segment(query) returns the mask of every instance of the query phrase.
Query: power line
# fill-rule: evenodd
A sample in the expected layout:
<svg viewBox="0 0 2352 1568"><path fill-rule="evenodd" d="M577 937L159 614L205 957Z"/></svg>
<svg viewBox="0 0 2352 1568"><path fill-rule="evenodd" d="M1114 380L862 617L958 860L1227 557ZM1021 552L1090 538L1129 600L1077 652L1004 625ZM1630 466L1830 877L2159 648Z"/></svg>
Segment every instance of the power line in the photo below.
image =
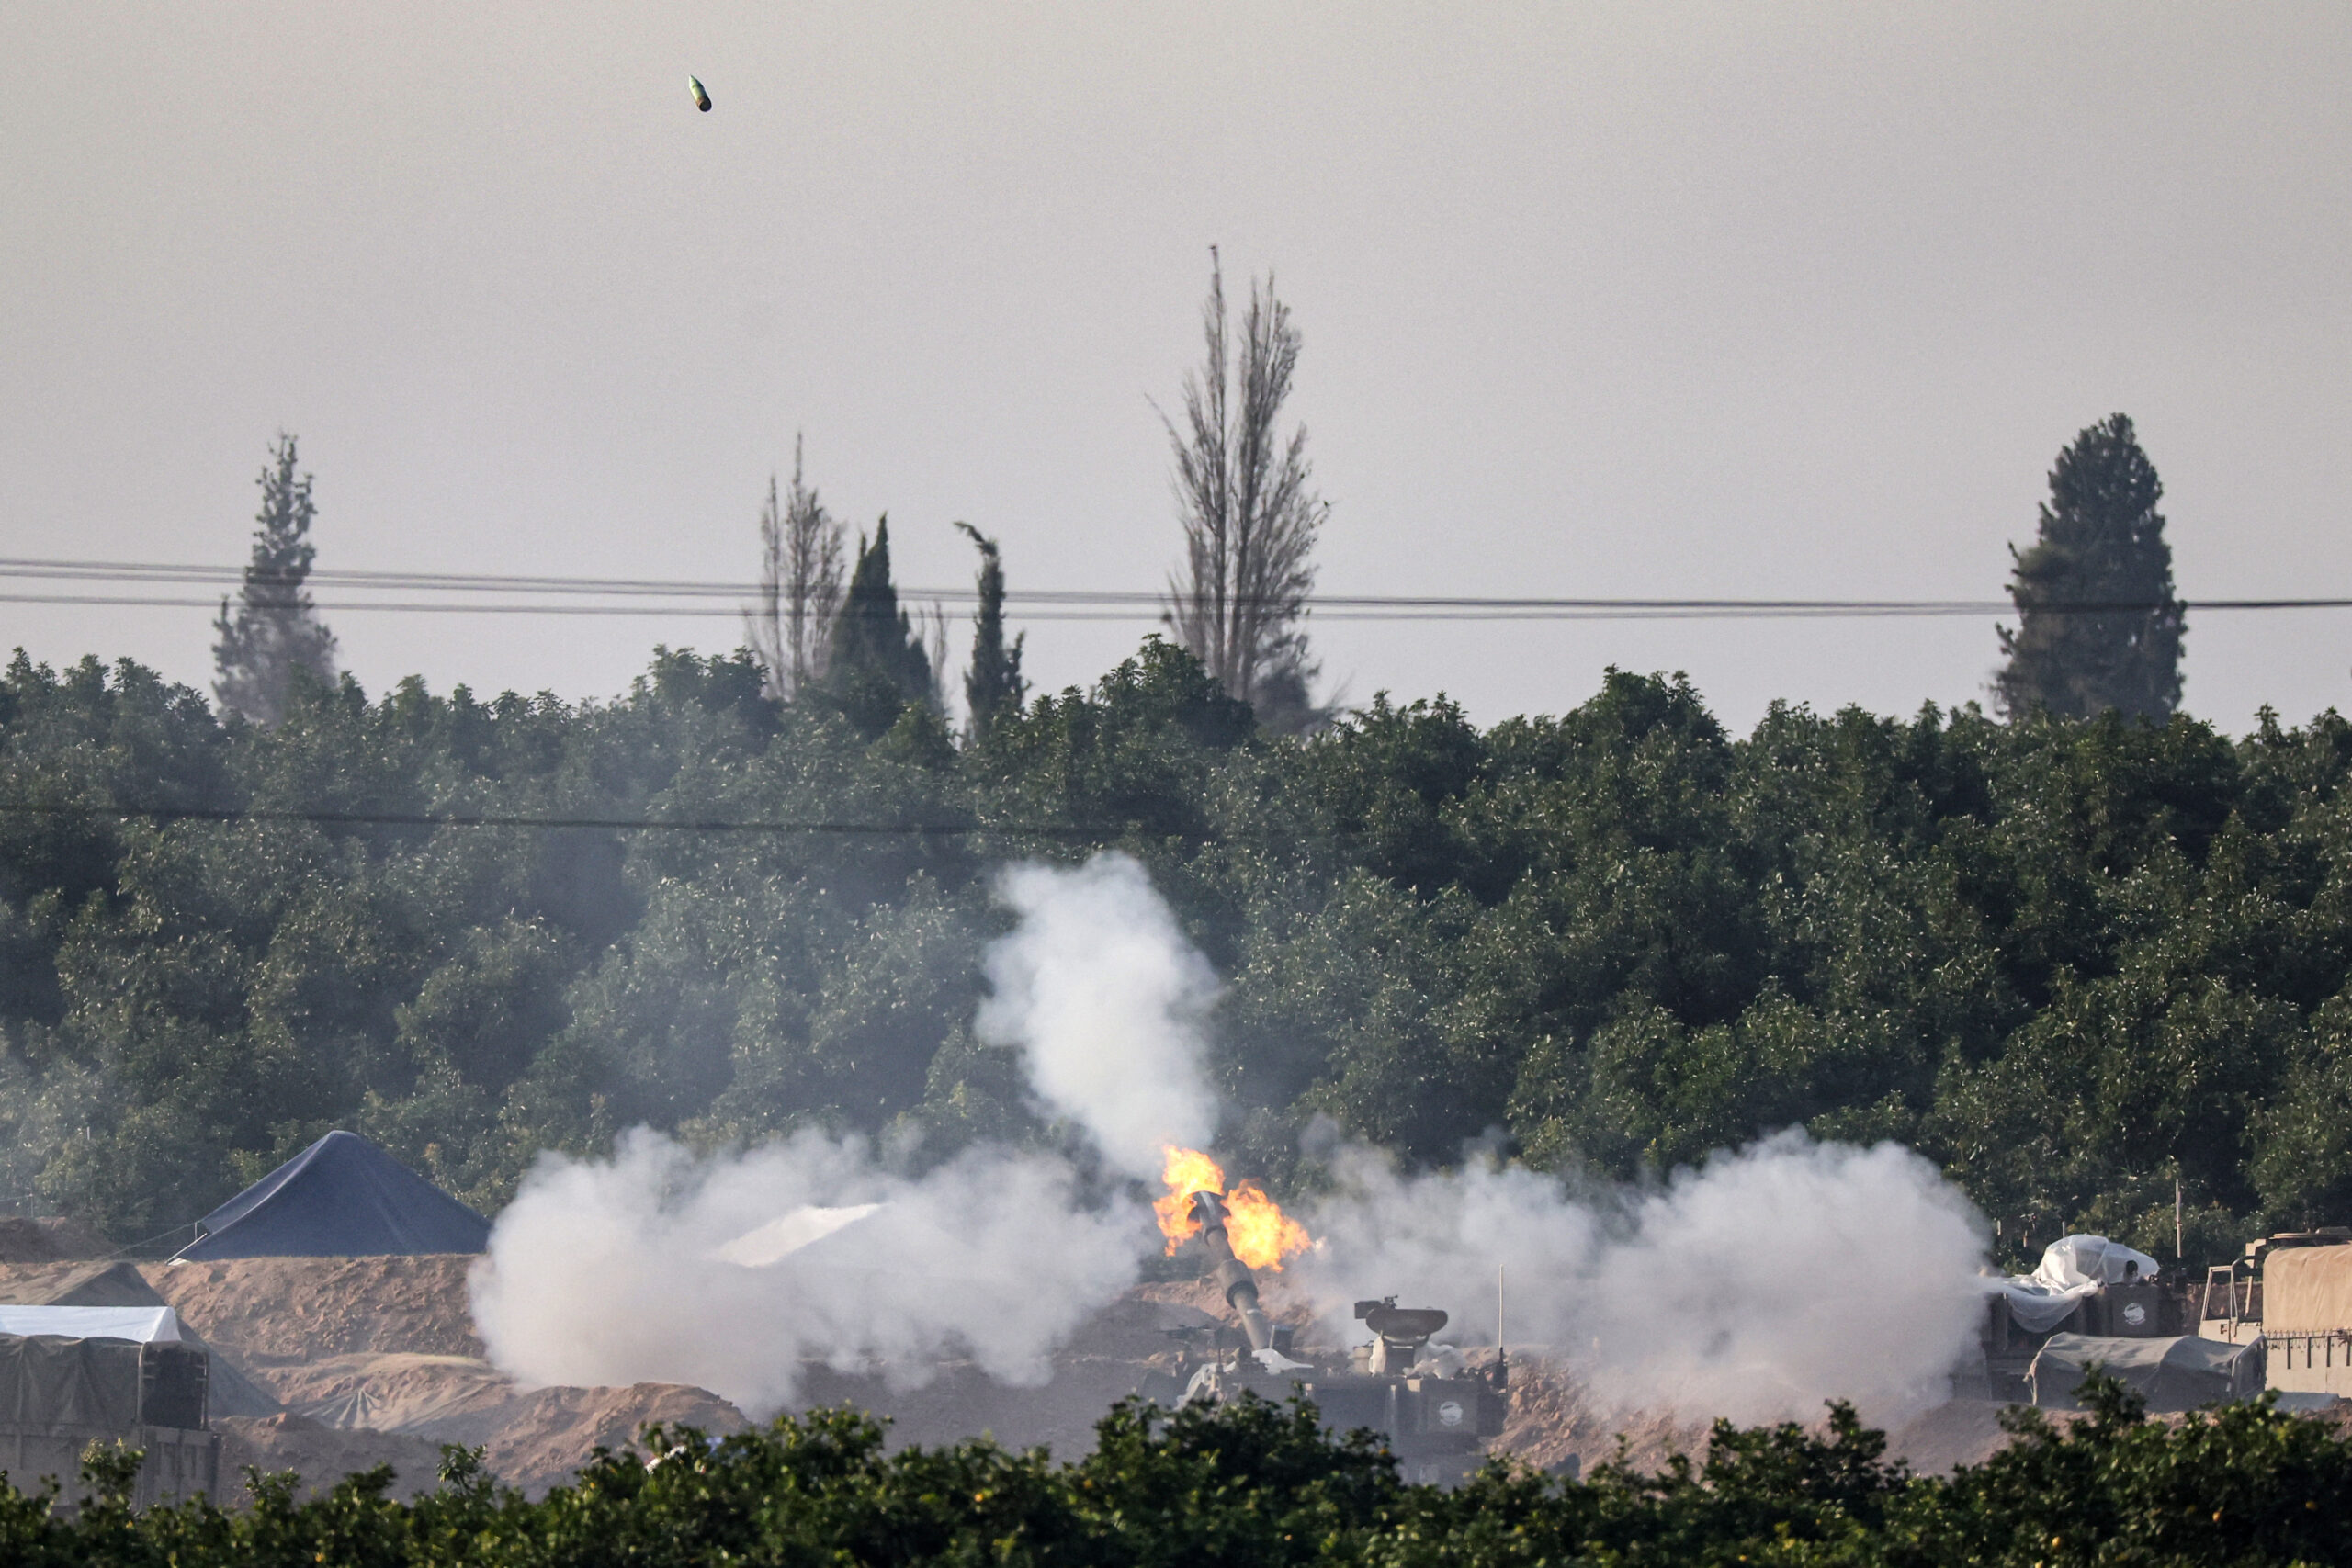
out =
<svg viewBox="0 0 2352 1568"><path fill-rule="evenodd" d="M81 820L289 824L356 827L469 828L771 835L799 834L852 837L922 836L963 837L988 835L1058 838L1089 841L1117 838L1135 829L1135 824L1091 826L1044 823L991 824L968 822L880 823L812 819L760 819L551 817L501 814L302 810L184 807L126 807L68 803L0 802L0 817ZM1203 835L1154 834L1159 837L1199 838Z"/></svg>
<svg viewBox="0 0 2352 1568"><path fill-rule="evenodd" d="M337 598L316 606L335 613L735 617L763 593L759 584L707 581L407 572L319 568L303 585L369 593L503 594L506 600ZM1307 598L1305 607L1323 621L1419 621L1666 619L1979 618L2017 615L2017 605L2006 599L1911 599L1588 597L1319 594ZM0 558L0 579L243 586L243 569L185 564ZM1007 607L1029 621L1127 621L1160 618L1166 598L1146 590L1009 590ZM216 597L0 592L0 603L164 609L214 608ZM2177 601L2181 610L2198 614L2352 609L2352 597L2267 597ZM2035 608L2048 614L2134 614L2168 607L2153 599L2051 603ZM900 589L904 602L965 605L977 603L976 589L960 587ZM646 601L656 603L537 603L517 597Z"/></svg>

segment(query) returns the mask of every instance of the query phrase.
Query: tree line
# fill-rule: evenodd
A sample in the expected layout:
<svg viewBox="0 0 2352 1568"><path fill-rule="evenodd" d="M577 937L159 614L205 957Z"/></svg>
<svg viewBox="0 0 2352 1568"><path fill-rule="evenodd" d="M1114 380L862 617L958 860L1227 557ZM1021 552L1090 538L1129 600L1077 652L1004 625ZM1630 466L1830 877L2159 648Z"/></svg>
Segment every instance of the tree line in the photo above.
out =
<svg viewBox="0 0 2352 1568"><path fill-rule="evenodd" d="M2068 1229L2098 1229L2169 1257L2174 1180L2188 1193L2190 1260L2230 1254L2255 1227L2352 1217L2352 728L2334 715L2233 739L2189 718L1996 721L1972 709L1894 718L1777 706L1746 737L1727 733L1685 681L1616 672L1569 712L1480 727L1446 701L1374 702L1303 739L1269 733L1182 649L1157 637L1089 689L1039 695L959 743L920 702L875 736L836 707L775 702L757 656L665 652L613 703L300 682L275 727L250 723L132 663L48 669L19 655L0 677L0 1188L21 1206L80 1215L126 1242L189 1220L332 1125L369 1134L469 1201L494 1210L540 1147L592 1152L637 1122L714 1145L821 1122L942 1153L973 1138L1051 1139L1030 1117L1014 1062L973 1037L980 949L1004 926L987 880L1008 859L1135 853L1228 982L1214 1030L1228 1161L1294 1190L1320 1179L1301 1141L1320 1118L1414 1162L1450 1162L1484 1138L1536 1165L1634 1178L1793 1123L1829 1138L1901 1140L1928 1153L1998 1221L2013 1258Z"/></svg>
<svg viewBox="0 0 2352 1568"><path fill-rule="evenodd" d="M273 447L245 585L217 623L218 707L135 665L9 666L0 699L0 1121L10 1129L5 1199L74 1213L126 1238L187 1221L333 1124L375 1134L473 1202L496 1208L539 1148L593 1151L639 1122L707 1143L763 1138L814 1121L944 1149L976 1136L1037 1138L1011 1062L971 1035L991 865L1120 846L1145 859L1231 984L1218 1024L1229 1152L1277 1183L1317 1180L1299 1140L1321 1118L1423 1163L1493 1135L1530 1162L1632 1178L1799 1122L1825 1136L1903 1139L1935 1156L1998 1221L2014 1257L2067 1228L2098 1228L2169 1254L2174 1182L2190 1197L2195 1255L2227 1255L2247 1226L2348 1217L2352 922L2336 799L2346 742L2336 716L2232 740L2177 714L2182 629L2154 471L2123 415L2087 428L2059 456L2035 546L2017 555L1996 723L1972 707L1896 720L1777 706L1747 738L1726 735L1686 682L1616 672L1570 713L1477 728L1447 701L1318 706L1304 621L1322 523L1301 430L1280 429L1301 340L1268 277L1235 324L1213 270L1201 365L1168 421L1187 562L1169 581L1167 631L1091 688L1030 698L998 539L963 524L981 563L961 729L950 724L944 627L899 604L887 516L853 542L795 462L761 509L762 577L742 650L715 660L662 650L628 693L606 704L431 692L413 679L373 699L346 673L307 592L315 505L290 435ZM610 828L639 818L768 824L740 834ZM572 827L433 825L479 816Z"/></svg>
<svg viewBox="0 0 2352 1568"><path fill-rule="evenodd" d="M2324 1424L2246 1403L2167 1423L2148 1419L2118 1384L2098 1379L2091 1418L2059 1428L2030 1409L2009 1416L2017 1439L1983 1464L1925 1479L1885 1459L1885 1439L1836 1406L1825 1429L1716 1427L1702 1461L1676 1461L1656 1477L1608 1463L1580 1484L1494 1464L1453 1492L1405 1484L1368 1432L1337 1437L1319 1428L1311 1406L1255 1401L1162 1414L1125 1404L1101 1422L1093 1452L1069 1462L980 1440L888 1453L871 1417L827 1411L715 1441L691 1430L649 1429L642 1452L605 1454L538 1502L492 1483L474 1450L446 1448L439 1486L407 1504L388 1501L389 1466L300 1502L289 1476L254 1478L254 1505L233 1514L201 1500L134 1511L128 1502L136 1459L95 1449L84 1469L93 1500L73 1513L0 1485L0 1551L28 1568L315 1564L342 1568L481 1564L654 1568L723 1563L1193 1565L1516 1568L1746 1563L2048 1568L2076 1564L2335 1563L2352 1517L2352 1450Z"/></svg>
<svg viewBox="0 0 2352 1568"><path fill-rule="evenodd" d="M1306 635L1317 570L1313 553L1330 510L1313 484L1304 426L1282 430L1303 342L1271 276L1252 288L1237 332L1214 249L1201 365L1182 381L1182 423L1163 415L1185 555L1168 580L1161 621L1174 638L1267 728L1295 736L1321 728L1339 709L1314 691L1321 671ZM2004 716L2122 715L2161 720L2179 706L2186 610L2174 587L2158 477L2126 414L2087 426L2058 456L2031 548L2013 548L2009 592L2019 624L1996 628L2005 660L1987 688ZM772 701L828 705L871 738L891 728L910 703L926 706L944 727L950 705L946 615L901 609L891 576L888 514L854 544L807 480L803 446L797 438L788 492L772 476L757 525L761 572L744 633ZM276 723L297 680L334 681L335 646L305 586L314 559L312 477L299 473L295 438L281 434L260 479L264 500L234 615L225 598L216 627L214 693L223 705L261 725ZM1028 694L1021 668L1025 633L1005 640L1006 578L1000 541L957 521L981 555L972 643L963 684L968 731L976 737Z"/></svg>

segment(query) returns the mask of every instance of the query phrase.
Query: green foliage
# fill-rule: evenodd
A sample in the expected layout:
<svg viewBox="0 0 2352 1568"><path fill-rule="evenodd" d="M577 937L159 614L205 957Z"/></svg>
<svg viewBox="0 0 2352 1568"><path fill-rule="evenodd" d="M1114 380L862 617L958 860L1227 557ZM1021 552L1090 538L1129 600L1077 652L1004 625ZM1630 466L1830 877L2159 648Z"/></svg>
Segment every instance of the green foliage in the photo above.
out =
<svg viewBox="0 0 2352 1568"><path fill-rule="evenodd" d="M2162 720L2177 708L2182 688L2179 663L2186 612L2174 592L2170 550L2157 507L2163 487L2127 416L2119 413L2086 429L2061 454L2050 476L2051 500L2041 506L2039 537L2030 550L2017 552L2010 593L2020 617L2018 630L1998 633L2007 661L1993 687L2003 712L2014 717L2038 711L2085 718L2109 710Z"/></svg>
<svg viewBox="0 0 2352 1568"><path fill-rule="evenodd" d="M189 1221L328 1126L362 1129L470 1201L495 1209L543 1147L591 1153L639 1122L702 1144L759 1140L810 1124L869 1133L938 1158L975 1138L1042 1139L1012 1057L973 1038L994 865L1118 846L1138 856L1227 982L1213 1039L1229 1163L1274 1182L1306 1179L1299 1140L1318 1118L1426 1164L1483 1139L1533 1163L1634 1178L1797 1123L1823 1136L1917 1145L1996 1217L2018 1259L2066 1228L2099 1228L2169 1258L2173 1180L2188 1192L2188 1262L2232 1255L2254 1227L2352 1220L2352 728L2335 716L2233 741L2188 719L1993 722L1973 710L1893 719L1775 707L1747 738L1726 735L1686 682L1613 672L1581 707L1480 730L1444 700L1371 706L1304 742L1271 737L1182 649L1156 637L1099 682L1001 710L985 744L958 750L933 709L903 704L870 736L820 703L773 703L757 660L665 651L617 703L310 686L274 729L217 720L198 695L130 664L49 670L19 657L0 678L0 1190L132 1240ZM360 818L449 817L776 825L760 832L411 825Z"/></svg>
<svg viewBox="0 0 2352 1568"><path fill-rule="evenodd" d="M983 559L977 584L978 598L973 652L964 684L973 742L984 744L996 717L1008 709L1018 710L1025 701L1029 682L1019 673L1025 632L1015 637L1010 646L1005 643L1002 613L1005 585L999 545L965 523L956 525L972 538Z"/></svg>
<svg viewBox="0 0 2352 1568"><path fill-rule="evenodd" d="M900 609L891 578L887 515L879 521L871 544L861 541L856 561L832 630L822 694L859 734L870 739L889 731L908 705L930 701L933 677L930 661L907 614Z"/></svg>
<svg viewBox="0 0 2352 1568"><path fill-rule="evenodd" d="M276 725L284 716L291 688L299 677L333 683L336 640L319 619L305 583L316 555L309 536L315 516L311 475L298 475L297 441L281 433L259 478L263 502L233 617L226 599L215 625L216 694L224 706L260 725Z"/></svg>
<svg viewBox="0 0 2352 1568"><path fill-rule="evenodd" d="M1193 1568L1369 1564L1385 1568L1511 1568L1745 1563L1902 1565L2327 1563L2346 1561L2352 1521L2352 1451L2324 1425L2250 1403L2157 1423L2116 1382L2086 1382L2092 1416L2059 1427L2025 1412L2007 1450L1951 1477L1917 1478L1884 1459L1885 1439L1838 1405L1820 1427L1715 1428L1703 1461L1677 1461L1655 1476L1604 1464L1585 1483L1563 1483L1497 1461L1452 1492L1404 1484L1371 1435L1324 1432L1308 1407L1255 1401L1165 1415L1148 1405L1120 1405L1099 1425L1093 1452L1068 1463L976 1438L950 1448L887 1450L879 1425L851 1411L819 1411L715 1441L695 1430L648 1427L636 1450L599 1455L569 1484L533 1503L489 1478L478 1450L446 1448L437 1488L405 1505L387 1500L388 1468L347 1479L324 1495L297 1503L292 1475L247 1475L252 1505L232 1513L199 1500L133 1511L128 1500L137 1456L93 1452L79 1510L0 1486L0 1556L30 1568L308 1564L320 1568L618 1568L742 1563L1052 1564Z"/></svg>

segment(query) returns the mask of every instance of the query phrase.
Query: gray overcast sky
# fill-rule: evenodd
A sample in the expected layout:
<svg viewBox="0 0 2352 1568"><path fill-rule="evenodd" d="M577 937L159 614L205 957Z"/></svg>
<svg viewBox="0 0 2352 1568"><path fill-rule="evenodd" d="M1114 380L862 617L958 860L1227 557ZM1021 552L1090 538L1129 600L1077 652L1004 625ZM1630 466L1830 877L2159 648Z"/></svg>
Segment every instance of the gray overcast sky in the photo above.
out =
<svg viewBox="0 0 2352 1568"><path fill-rule="evenodd" d="M764 483L805 430L811 479L855 523L888 510L902 585L969 582L958 517L1001 536L1014 587L1156 588L1178 547L1158 418L1192 360L1212 242L1233 276L1273 268L1306 339L1295 403L1332 513L1320 558L1329 592L1996 597L2062 444L2108 412L2130 412L2163 476L2180 590L2193 597L2352 592L2347 289L2352 7L2315 6L1717 6L804 3L741 6L12 4L0 10L0 555L234 563L243 558L268 439L292 429L317 479L322 566L746 579ZM1744 728L1775 698L1894 712L1979 696L1997 652L1988 622L1325 626L1316 646L1351 695L1454 694L1482 721L1582 701L1606 664L1688 671L1725 719ZM733 647L733 623L349 614L329 617L359 678L611 695L656 643ZM2297 720L2346 698L2352 612L2191 618L2186 705L2236 730L2266 702ZM198 685L209 675L204 612L0 607L0 638L49 660L130 654ZM1088 681L1134 647L1148 625L1035 624L1029 666L1049 686Z"/></svg>

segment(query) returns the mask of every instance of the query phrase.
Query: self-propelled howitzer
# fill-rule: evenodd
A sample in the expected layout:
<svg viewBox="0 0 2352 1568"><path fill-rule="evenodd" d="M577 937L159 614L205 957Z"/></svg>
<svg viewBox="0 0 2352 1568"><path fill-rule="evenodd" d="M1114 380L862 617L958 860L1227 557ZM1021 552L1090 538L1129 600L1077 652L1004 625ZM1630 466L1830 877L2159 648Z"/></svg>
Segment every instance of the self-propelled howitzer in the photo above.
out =
<svg viewBox="0 0 2352 1568"><path fill-rule="evenodd" d="M1269 1355L1277 1355L1273 1327L1261 1307L1258 1288L1253 1271L1234 1254L1227 1224L1228 1211L1220 1194L1204 1191L1194 1193L1191 1201L1195 1220L1200 1224L1203 1244L1214 1262L1212 1278L1240 1321L1253 1354L1263 1365Z"/></svg>
<svg viewBox="0 0 2352 1568"><path fill-rule="evenodd" d="M1200 1191L1192 1197L1192 1211L1212 1264L1211 1277L1237 1317L1249 1348L1229 1359L1215 1346L1183 1387L1183 1401L1232 1399L1243 1389L1274 1400L1302 1393L1317 1404L1327 1425L1338 1430L1369 1428L1382 1437L1408 1482L1451 1483L1476 1466L1482 1439L1501 1433L1508 1412L1508 1369L1499 1347L1491 1365L1473 1371L1451 1347L1431 1351L1429 1340L1449 1322L1442 1309L1396 1307L1394 1298L1356 1303L1354 1314L1375 1337L1342 1356L1295 1350L1289 1332L1274 1325L1264 1313L1254 1272L1234 1254L1227 1226L1227 1210L1218 1194Z"/></svg>

